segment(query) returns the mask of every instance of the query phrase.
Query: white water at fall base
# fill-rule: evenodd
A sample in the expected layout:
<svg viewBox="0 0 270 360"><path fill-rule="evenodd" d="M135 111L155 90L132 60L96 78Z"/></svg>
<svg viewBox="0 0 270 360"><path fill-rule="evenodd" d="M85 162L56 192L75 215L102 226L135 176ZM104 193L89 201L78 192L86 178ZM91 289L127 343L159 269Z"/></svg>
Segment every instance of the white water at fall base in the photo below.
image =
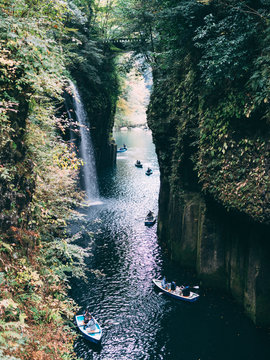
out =
<svg viewBox="0 0 270 360"><path fill-rule="evenodd" d="M91 135L90 131L88 127L87 115L83 105L83 103L78 90L75 84L71 80L70 83L71 89L73 96L73 101L76 117L79 124L80 133L81 139L80 148L80 152L83 162L83 179L86 193L87 197L86 201L92 205L99 200L99 192L97 180L96 166L95 159L94 150L92 142Z"/></svg>

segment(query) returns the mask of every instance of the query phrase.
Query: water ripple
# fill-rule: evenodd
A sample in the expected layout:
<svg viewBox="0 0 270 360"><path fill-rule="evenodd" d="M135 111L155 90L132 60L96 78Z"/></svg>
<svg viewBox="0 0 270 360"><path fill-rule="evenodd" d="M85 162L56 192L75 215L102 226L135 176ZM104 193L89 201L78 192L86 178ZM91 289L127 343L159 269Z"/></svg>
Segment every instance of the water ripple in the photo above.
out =
<svg viewBox="0 0 270 360"><path fill-rule="evenodd" d="M83 235L79 241L80 246L87 248L94 255L87 258L87 263L90 269L97 269L106 275L99 276L89 273L88 283L74 281L72 287L72 295L82 309L89 307L104 330L104 334L101 347L94 346L82 338L77 339L74 349L80 358L86 360L199 360L234 360L238 359L252 360L260 356L260 360L270 359L267 342L258 337L250 323L225 299L218 297L202 296L198 302L193 304L178 302L167 297L154 288L151 280L164 274L173 276L178 283L193 279L189 272L179 269L162 254L156 235L156 225L150 228L144 227L144 218L149 208L157 214L158 206L159 178L158 165L150 133L140 132L140 148L138 148L138 133L130 131L116 135L118 144L126 143L129 150L118 158L116 171L105 172L100 180L100 190L102 197L98 206L87 207L80 211L84 216L71 226L74 231L81 231ZM133 165L138 158L146 166L150 166L155 172L148 178L144 173L144 169L138 169ZM89 232L94 233L94 240L89 236ZM239 332L246 336L234 336ZM220 311L223 317L221 321ZM225 319L230 325L226 325Z"/></svg>

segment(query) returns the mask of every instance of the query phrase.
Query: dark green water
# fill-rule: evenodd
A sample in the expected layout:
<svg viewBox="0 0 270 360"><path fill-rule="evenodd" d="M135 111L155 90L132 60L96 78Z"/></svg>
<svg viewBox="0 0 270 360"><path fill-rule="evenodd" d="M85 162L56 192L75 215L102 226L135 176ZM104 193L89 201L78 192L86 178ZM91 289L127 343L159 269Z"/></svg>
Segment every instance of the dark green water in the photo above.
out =
<svg viewBox="0 0 270 360"><path fill-rule="evenodd" d="M171 360L241 360L270 359L269 336L261 330L256 328L237 305L230 299L212 289L199 289L200 299L194 303L187 303L169 298L155 289L152 283L152 278L166 276L169 281L173 279L179 284L198 284L195 275L178 267L167 258L165 249L160 247L156 234L156 227L146 228L143 221L148 209L158 212L159 170L151 133L138 129L115 134L118 147L127 144L128 152L118 155L117 168L113 171L104 172L100 178L100 189L102 205L90 207L82 212L85 218L72 226L82 231L82 236L79 242L83 248L89 247L89 256L86 260L89 268L98 270L102 275L97 276L89 272L89 283L75 281L72 286L72 296L83 309L88 306L102 327L104 334L101 347L95 347L81 337L75 343L75 351L81 359L124 360L160 359ZM144 163L144 169L138 169L133 165L138 158ZM149 178L144 174L148 165L155 171Z"/></svg>

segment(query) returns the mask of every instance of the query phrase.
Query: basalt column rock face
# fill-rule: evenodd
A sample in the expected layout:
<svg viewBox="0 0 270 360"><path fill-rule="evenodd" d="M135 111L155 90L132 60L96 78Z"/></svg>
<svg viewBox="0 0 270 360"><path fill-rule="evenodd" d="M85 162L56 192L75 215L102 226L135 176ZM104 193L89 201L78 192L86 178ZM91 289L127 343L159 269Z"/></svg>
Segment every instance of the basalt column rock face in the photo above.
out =
<svg viewBox="0 0 270 360"><path fill-rule="evenodd" d="M268 242L269 236L269 229L263 226L247 220L247 218L234 214L228 214L218 206L212 203L206 202L205 212L199 221L201 229L201 233L198 239L197 256L197 270L200 277L207 286L223 288L230 292L237 301L244 306L245 309L254 322L263 326L269 326L270 322L269 312L270 313L269 299L270 287L269 281L270 271L269 261L270 253L270 247Z"/></svg>
<svg viewBox="0 0 270 360"><path fill-rule="evenodd" d="M160 166L161 180L159 203L158 233L160 241L166 245L172 259L176 261L180 267L187 267L195 269L204 286L222 289L231 294L243 307L252 320L257 324L266 327L270 325L270 242L270 232L268 222L257 222L251 211L249 216L247 207L243 212L239 211L240 205L229 209L208 191L204 191L204 182L199 182L196 167L196 162L199 158L194 135L197 131L198 120L181 111L176 107L177 99L173 86L170 82L171 89L165 81L161 86L154 87L148 112L148 123L152 131ZM209 171L207 176L211 180L217 175ZM232 181L229 176L227 181ZM237 183L235 187L237 192Z"/></svg>
<svg viewBox="0 0 270 360"><path fill-rule="evenodd" d="M160 209L159 214L158 231L160 240L165 243L172 259L182 267L195 268L204 286L211 287L227 291L242 305L249 316L256 324L266 327L270 325L270 305L269 301L270 291L270 284L269 280L270 274L270 245L268 241L270 237L269 228L249 221L241 216L229 214L218 205L208 200L200 193L193 192L175 193L170 190L168 181L162 179L159 200Z"/></svg>

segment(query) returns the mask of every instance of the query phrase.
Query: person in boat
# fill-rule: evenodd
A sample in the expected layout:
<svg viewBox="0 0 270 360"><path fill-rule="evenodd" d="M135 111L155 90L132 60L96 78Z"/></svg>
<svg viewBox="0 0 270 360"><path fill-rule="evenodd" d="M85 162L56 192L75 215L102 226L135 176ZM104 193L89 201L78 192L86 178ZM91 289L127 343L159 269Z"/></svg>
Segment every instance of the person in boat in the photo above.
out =
<svg viewBox="0 0 270 360"><path fill-rule="evenodd" d="M142 164L141 163L140 160L137 160L136 163L138 165Z"/></svg>
<svg viewBox="0 0 270 360"><path fill-rule="evenodd" d="M147 215L147 218L153 218L153 214L154 215L152 211L150 209Z"/></svg>
<svg viewBox="0 0 270 360"><path fill-rule="evenodd" d="M84 315L84 324L86 325L90 319L91 317L91 315L88 309L84 312L83 317Z"/></svg>
<svg viewBox="0 0 270 360"><path fill-rule="evenodd" d="M161 282L162 289L163 287L165 290L166 284L166 280L165 276L164 276Z"/></svg>
<svg viewBox="0 0 270 360"><path fill-rule="evenodd" d="M174 291L176 290L176 284L173 280L171 283L171 290Z"/></svg>
<svg viewBox="0 0 270 360"><path fill-rule="evenodd" d="M84 325L84 329L86 329L90 331L94 331L96 327L94 318L93 318L91 314L89 314L90 316L87 323Z"/></svg>
<svg viewBox="0 0 270 360"><path fill-rule="evenodd" d="M187 297L190 296L190 291L189 286L186 286L182 291L183 296Z"/></svg>
<svg viewBox="0 0 270 360"><path fill-rule="evenodd" d="M152 171L148 166L147 173L148 171L148 173Z"/></svg>
<svg viewBox="0 0 270 360"><path fill-rule="evenodd" d="M126 144L123 144L123 148L126 149Z"/></svg>

